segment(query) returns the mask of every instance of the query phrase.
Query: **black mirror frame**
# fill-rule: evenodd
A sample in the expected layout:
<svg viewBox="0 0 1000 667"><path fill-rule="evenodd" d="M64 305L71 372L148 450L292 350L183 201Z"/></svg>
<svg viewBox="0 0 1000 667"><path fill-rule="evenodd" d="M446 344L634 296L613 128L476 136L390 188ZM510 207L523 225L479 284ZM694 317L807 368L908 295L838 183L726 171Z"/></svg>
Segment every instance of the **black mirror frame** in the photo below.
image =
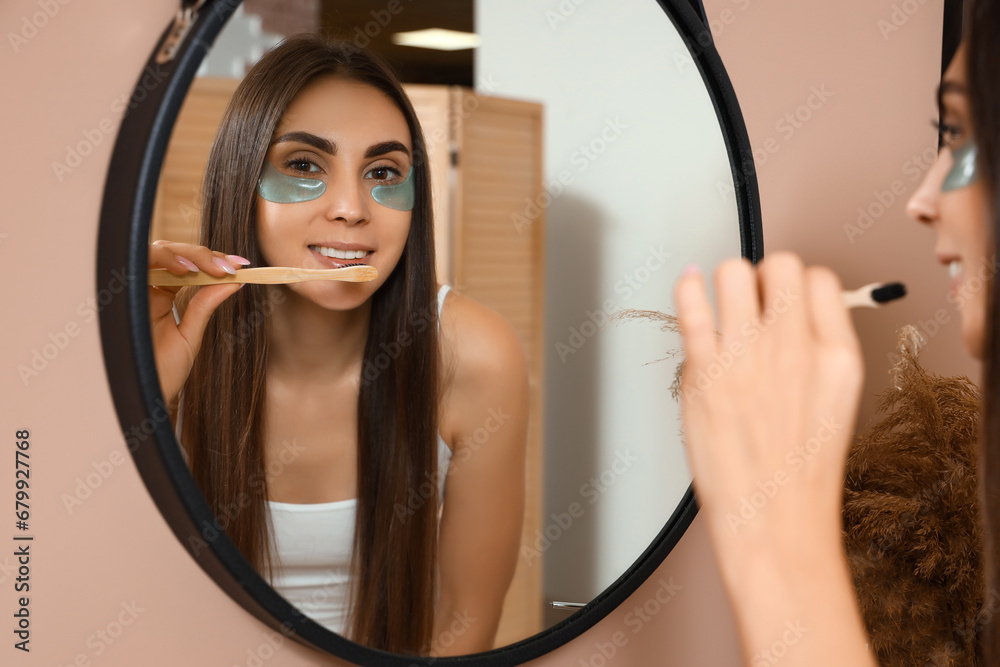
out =
<svg viewBox="0 0 1000 667"><path fill-rule="evenodd" d="M159 385L151 342L147 295L148 235L160 171L172 129L192 80L209 47L242 0L210 0L200 7L192 26L170 62L157 64L156 55L170 34L169 27L153 50L136 86L114 147L103 197L99 230L96 284L98 290L118 275L126 275L126 299L114 299L100 310L100 333L108 380L121 428L142 480L168 525L200 567L233 599L269 627L314 648L358 665L405 667L436 664L476 667L520 664L539 657L576 638L618 607L654 572L687 529L698 509L691 485L655 540L622 576L585 607L567 619L525 640L491 651L454 658L431 658L388 653L356 644L314 622L276 593L255 571L225 534L189 472L167 415ZM764 255L758 189L750 143L736 96L703 17L699 0L657 0L684 40L708 90L721 127L732 170L739 221L742 255L756 264ZM141 82L152 72L160 82L151 90ZM183 0L183 7L197 5L193 0Z"/></svg>

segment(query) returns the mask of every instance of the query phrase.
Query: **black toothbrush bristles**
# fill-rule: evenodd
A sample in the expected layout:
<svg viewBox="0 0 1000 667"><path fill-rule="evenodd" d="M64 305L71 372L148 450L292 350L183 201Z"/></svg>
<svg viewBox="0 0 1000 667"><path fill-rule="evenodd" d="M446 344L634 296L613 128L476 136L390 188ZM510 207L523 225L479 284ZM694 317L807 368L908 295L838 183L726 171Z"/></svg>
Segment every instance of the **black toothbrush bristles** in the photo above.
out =
<svg viewBox="0 0 1000 667"><path fill-rule="evenodd" d="M877 303L886 303L902 297L906 295L906 291L905 286L901 283L888 283L880 287L873 289L871 293L872 300Z"/></svg>

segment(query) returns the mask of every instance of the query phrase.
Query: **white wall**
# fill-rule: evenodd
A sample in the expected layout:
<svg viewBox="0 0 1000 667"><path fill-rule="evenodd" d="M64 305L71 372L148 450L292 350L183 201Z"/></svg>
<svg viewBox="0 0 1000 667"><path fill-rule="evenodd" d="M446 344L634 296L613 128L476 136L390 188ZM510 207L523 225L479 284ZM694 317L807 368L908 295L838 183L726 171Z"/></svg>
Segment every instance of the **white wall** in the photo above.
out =
<svg viewBox="0 0 1000 667"><path fill-rule="evenodd" d="M240 4L217 37L198 70L197 76L204 76L242 79L246 71L262 57L264 53L279 43L284 36L264 31L261 16L245 13L244 6Z"/></svg>
<svg viewBox="0 0 1000 667"><path fill-rule="evenodd" d="M545 180L570 182L547 208L545 508L543 524L554 538L545 554L545 599L587 602L621 575L657 534L691 481L680 440L677 406L667 393L676 365L672 360L647 366L681 344L678 338L639 321L592 331L588 322L621 307L673 311L672 288L683 266L694 260L709 272L719 260L741 253L730 168L718 122L702 80L668 17L654 0L616 0L612 2L509 0L502 2L476 0L476 29L483 41L476 54L476 81L496 84L493 95L541 101L545 106ZM578 503L583 516L552 516L568 513L572 503ZM610 485L589 483L603 472ZM659 266L654 258L662 252L670 256Z"/></svg>

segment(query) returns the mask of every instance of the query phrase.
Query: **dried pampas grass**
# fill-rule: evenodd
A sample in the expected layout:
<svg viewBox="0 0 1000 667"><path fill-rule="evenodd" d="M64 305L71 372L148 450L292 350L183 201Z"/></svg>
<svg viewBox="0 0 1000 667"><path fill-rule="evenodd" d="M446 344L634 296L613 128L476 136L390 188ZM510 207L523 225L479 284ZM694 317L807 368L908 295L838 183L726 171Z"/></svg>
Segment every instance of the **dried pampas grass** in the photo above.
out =
<svg viewBox="0 0 1000 667"><path fill-rule="evenodd" d="M608 319L609 323L617 323L629 320L647 320L658 324L662 332L680 334L678 319L675 315L653 310L624 309L614 312ZM669 389L673 399L678 400L680 395L680 386L683 370L683 350L675 349L667 351L667 356L644 364L645 365L679 357L681 359L676 369L674 379Z"/></svg>
<svg viewBox="0 0 1000 667"><path fill-rule="evenodd" d="M893 385L877 397L876 412L864 433L856 438L848 456L843 513L845 546L865 623L880 665L976 665L984 576L982 559L983 541L977 482L978 441L981 419L980 389L966 377L942 377L924 370L916 359L923 340L916 328L907 325L899 331L896 361L891 370Z"/></svg>

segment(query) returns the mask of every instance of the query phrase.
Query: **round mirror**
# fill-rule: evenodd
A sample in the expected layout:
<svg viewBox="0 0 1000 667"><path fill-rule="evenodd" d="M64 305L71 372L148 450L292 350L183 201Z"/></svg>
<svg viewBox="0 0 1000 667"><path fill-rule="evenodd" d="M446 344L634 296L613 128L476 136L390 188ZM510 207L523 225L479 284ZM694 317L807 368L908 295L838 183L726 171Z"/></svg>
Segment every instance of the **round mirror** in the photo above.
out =
<svg viewBox="0 0 1000 667"><path fill-rule="evenodd" d="M669 396L680 340L640 320L608 326L609 316L622 309L672 310L672 283L689 261L708 267L738 252L756 262L763 254L753 161L737 102L696 1L629 0L613 3L540 3L536 1L316 2L304 13L261 0L252 3L188 1L146 64L166 83L149 92L138 83L134 98L144 98L125 119L113 154L101 221L97 278L103 285L116 267L128 266L129 299L101 310L101 330L109 379L124 432L152 434L129 443L141 475L176 536L217 584L263 622L303 642L359 664L430 664L440 656L462 655L462 664L516 664L536 657L578 636L626 599L658 565L680 538L696 511L679 430L678 407ZM499 404L469 415L440 408L438 464L401 505L400 522L440 492L441 537L435 570L456 589L465 587L419 651L387 652L376 642L353 642L342 606L351 587L350 566L355 512L350 486L316 485L313 473L346 469L318 452L325 446L284 416L296 407L263 401L269 424L284 424L258 463L267 491L259 506L272 557L286 568L266 574L246 557L234 518L240 504L205 500L208 482L192 473L182 436L186 416L238 432L263 424L249 419L236 424L212 402L165 404L151 341L149 275L150 241L202 244L203 184L211 150L228 107L248 71L285 37L304 31L337 38L382 57L399 79L423 135L423 149L401 137L413 166L429 176L438 310L444 328L457 297L491 311L510 331L523 356L527 381L522 408ZM524 475L461 485L461 466L497 445L518 408L526 416L523 432L510 439L523 450ZM267 287L260 308L241 313L228 323L229 346L267 335L292 289L285 284ZM383 347L359 363L355 393L406 352ZM326 112L333 119L337 99L364 102L371 117L380 113L371 85L337 88ZM486 510L508 487L519 489L511 509ZM521 528L499 546L491 540L512 515ZM395 542L390 562L404 570L413 557ZM272 118L284 136L300 128L287 125L289 105ZM488 517L486 530L451 530L478 516ZM406 126L407 109L387 102L383 111ZM363 258L323 253L333 267ZM332 515L346 512L352 528L333 528ZM437 616L449 598L439 590L431 604ZM402 163L368 164L365 169L406 167ZM388 160L393 150L364 157Z"/></svg>

